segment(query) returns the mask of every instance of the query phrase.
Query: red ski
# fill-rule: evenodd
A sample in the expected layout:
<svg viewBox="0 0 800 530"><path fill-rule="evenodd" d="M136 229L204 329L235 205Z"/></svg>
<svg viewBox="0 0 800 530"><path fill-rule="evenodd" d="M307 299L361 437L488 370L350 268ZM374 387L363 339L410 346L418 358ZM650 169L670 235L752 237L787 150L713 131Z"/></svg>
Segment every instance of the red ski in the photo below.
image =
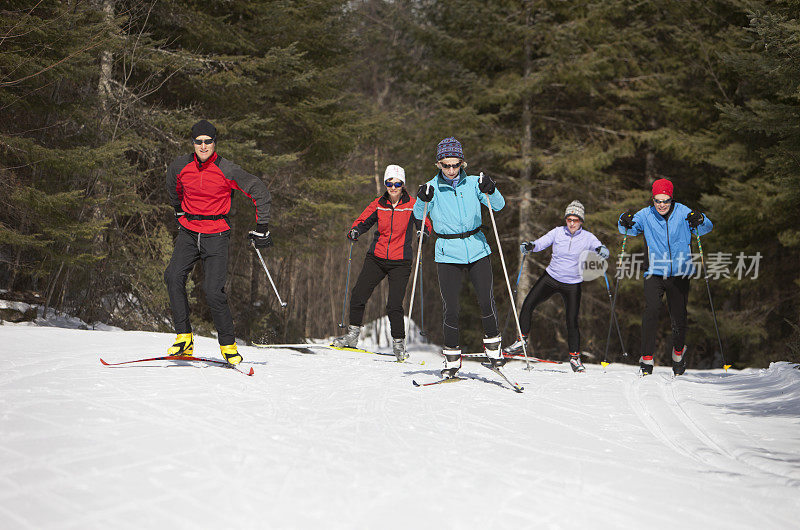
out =
<svg viewBox="0 0 800 530"><path fill-rule="evenodd" d="M461 355L465 359L483 361L489 360L488 359L485 353L467 353ZM533 357L529 355L527 358L530 363L536 363L563 364L563 361L557 361L544 359ZM503 357L510 360L525 360L525 356L521 354L511 354L503 353Z"/></svg>
<svg viewBox="0 0 800 530"><path fill-rule="evenodd" d="M223 360L218 359L190 356L160 356L156 357L148 358L112 363L110 363L100 358L101 363L106 366L116 366L134 363L153 361L163 361L161 360L200 362L220 366L226 368L232 369L245 375L252 376L254 375L254 369L250 367L249 372L242 369Z"/></svg>

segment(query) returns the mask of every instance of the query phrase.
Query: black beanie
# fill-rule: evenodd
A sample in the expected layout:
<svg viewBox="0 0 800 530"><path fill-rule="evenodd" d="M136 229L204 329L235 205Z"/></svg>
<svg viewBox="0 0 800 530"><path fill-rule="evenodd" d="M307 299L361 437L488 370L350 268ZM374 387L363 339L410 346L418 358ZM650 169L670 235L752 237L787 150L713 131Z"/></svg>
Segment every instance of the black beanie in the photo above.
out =
<svg viewBox="0 0 800 530"><path fill-rule="evenodd" d="M217 136L217 129L211 123L206 120L200 120L192 126L191 131L192 139L196 139L197 137L202 135L206 135L210 137L215 140Z"/></svg>

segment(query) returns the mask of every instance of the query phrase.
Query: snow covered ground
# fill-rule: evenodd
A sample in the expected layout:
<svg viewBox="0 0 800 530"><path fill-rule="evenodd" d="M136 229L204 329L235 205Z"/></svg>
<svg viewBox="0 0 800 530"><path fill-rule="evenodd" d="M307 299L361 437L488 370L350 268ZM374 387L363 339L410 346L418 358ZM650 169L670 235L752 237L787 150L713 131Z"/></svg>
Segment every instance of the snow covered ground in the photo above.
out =
<svg viewBox="0 0 800 530"><path fill-rule="evenodd" d="M555 528L714 528L737 529L798 528L800 517L800 371L783 362L764 370L692 371L674 381L668 369L657 367L653 377L638 378L635 367L615 364L604 370L588 364L588 374L573 374L566 365L538 365L528 373L518 361L505 370L527 388L523 395L512 392L476 362L465 363L463 371L479 379L417 389L410 380L434 380L441 363L431 348L412 357L427 364L397 364L382 356L326 350L309 353L241 347L246 363L256 368L254 378L215 366L170 362L103 367L98 360L117 361L162 354L174 337L158 333L83 330L25 325L2 325L0 333L0 528ZM196 353L219 357L214 339L197 338Z"/></svg>

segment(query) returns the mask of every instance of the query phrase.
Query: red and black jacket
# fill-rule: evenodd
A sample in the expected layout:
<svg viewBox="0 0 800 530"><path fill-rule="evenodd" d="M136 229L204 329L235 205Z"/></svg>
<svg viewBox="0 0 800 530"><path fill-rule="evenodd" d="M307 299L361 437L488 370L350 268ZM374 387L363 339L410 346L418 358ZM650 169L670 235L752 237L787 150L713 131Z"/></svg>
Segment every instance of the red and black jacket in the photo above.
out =
<svg viewBox="0 0 800 530"><path fill-rule="evenodd" d="M371 202L354 223L351 227L358 230L359 235L365 233L377 222L378 226L368 252L379 258L391 260L410 260L413 254L412 247L413 233L421 227L421 221L413 217L413 210L415 202L404 188L396 208L392 206L388 192ZM430 220L426 219L425 233L430 235L431 225Z"/></svg>
<svg viewBox="0 0 800 530"><path fill-rule="evenodd" d="M268 223L271 200L271 196L264 182L257 177L244 171L241 167L215 153L207 160L201 164L194 154L184 155L178 158L170 164L166 177L166 185L171 206L188 214L179 218L180 224L189 230L200 233L219 233L230 229L226 219L230 209L233 190L240 190L254 202L256 209L256 223L261 224Z"/></svg>

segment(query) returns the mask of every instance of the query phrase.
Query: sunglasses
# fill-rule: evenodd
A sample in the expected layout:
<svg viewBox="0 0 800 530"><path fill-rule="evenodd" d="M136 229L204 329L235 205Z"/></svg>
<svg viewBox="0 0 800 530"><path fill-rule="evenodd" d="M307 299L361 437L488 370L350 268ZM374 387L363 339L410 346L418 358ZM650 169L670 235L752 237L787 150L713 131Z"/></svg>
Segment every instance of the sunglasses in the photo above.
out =
<svg viewBox="0 0 800 530"><path fill-rule="evenodd" d="M654 198L653 200L655 204L670 204L672 201L672 199L670 198L663 200L659 200Z"/></svg>
<svg viewBox="0 0 800 530"><path fill-rule="evenodd" d="M209 145L213 144L216 140L212 138L213 139L204 139L206 140L200 139L194 139L193 142L196 145L203 145L201 144Z"/></svg>
<svg viewBox="0 0 800 530"><path fill-rule="evenodd" d="M384 183L387 188L395 187L396 188L400 188L404 185L403 184L402 182L395 182L393 183L389 181L385 181L385 183Z"/></svg>
<svg viewBox="0 0 800 530"><path fill-rule="evenodd" d="M461 162L454 164L447 164L440 162L440 167L443 169L454 169L460 167L462 163Z"/></svg>

